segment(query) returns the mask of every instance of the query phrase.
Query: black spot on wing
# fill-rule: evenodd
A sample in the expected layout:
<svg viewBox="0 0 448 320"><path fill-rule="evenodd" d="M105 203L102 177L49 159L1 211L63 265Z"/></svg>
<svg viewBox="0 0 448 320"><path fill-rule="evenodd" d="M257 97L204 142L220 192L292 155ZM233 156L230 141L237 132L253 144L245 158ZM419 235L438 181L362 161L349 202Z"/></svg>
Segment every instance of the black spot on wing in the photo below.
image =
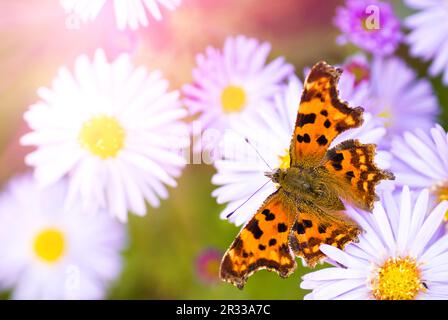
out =
<svg viewBox="0 0 448 320"><path fill-rule="evenodd" d="M319 92L316 94L316 98L318 98L321 102L325 102L325 100L321 92Z"/></svg>
<svg viewBox="0 0 448 320"><path fill-rule="evenodd" d="M325 135L322 135L316 140L320 146L325 146L328 142L327 137L326 139Z"/></svg>
<svg viewBox="0 0 448 320"><path fill-rule="evenodd" d="M316 119L316 114L314 113L307 114L299 113L296 120L296 126L298 127L302 127L307 124L314 124Z"/></svg>
<svg viewBox="0 0 448 320"><path fill-rule="evenodd" d="M327 152L327 156L331 163L331 164L335 170L340 171L338 170L342 170L342 162L344 159L344 157L342 153L339 153L334 150L335 149L332 149Z"/></svg>
<svg viewBox="0 0 448 320"><path fill-rule="evenodd" d="M240 236L238 236L233 243L232 248L232 249L236 251L234 252L238 255L240 255L242 251L243 245L243 241Z"/></svg>
<svg viewBox="0 0 448 320"><path fill-rule="evenodd" d="M307 228L311 228L313 225L312 221L307 219L303 219L302 222L306 229Z"/></svg>
<svg viewBox="0 0 448 320"><path fill-rule="evenodd" d="M345 174L346 177L349 182L351 182L352 178L356 177L355 176L353 171L347 171Z"/></svg>
<svg viewBox="0 0 448 320"><path fill-rule="evenodd" d="M262 213L265 217L266 222L267 221L271 221L275 219L275 215L268 209L266 209L262 211Z"/></svg>
<svg viewBox="0 0 448 320"><path fill-rule="evenodd" d="M332 165L335 170L338 171L342 170L342 166L341 163L337 163L333 162Z"/></svg>
<svg viewBox="0 0 448 320"><path fill-rule="evenodd" d="M285 232L287 231L287 227L286 224L282 223L279 223L277 227L278 231L278 232L283 233L281 232Z"/></svg>
<svg viewBox="0 0 448 320"><path fill-rule="evenodd" d="M324 225L319 225L318 228L318 232L322 234L326 232L327 227Z"/></svg>
<svg viewBox="0 0 448 320"><path fill-rule="evenodd" d="M259 223L257 219L252 219L247 225L246 227L248 231L250 231L253 235L255 239L260 239L263 234L263 232L259 227Z"/></svg>
<svg viewBox="0 0 448 320"><path fill-rule="evenodd" d="M305 142L303 143L309 143L311 142L311 138L310 138L309 134L305 133L302 137L302 135L298 134L296 138L299 143Z"/></svg>
<svg viewBox="0 0 448 320"><path fill-rule="evenodd" d="M304 134L303 138L303 142L308 143L312 142L311 141L311 139L309 135L310 134L305 133L307 134Z"/></svg>
<svg viewBox="0 0 448 320"><path fill-rule="evenodd" d="M329 151L329 158L331 161L340 162L344 160L344 157L342 153L332 152Z"/></svg>
<svg viewBox="0 0 448 320"><path fill-rule="evenodd" d="M295 231L299 234L305 234L305 228L303 224L299 222L296 222L293 227L294 231Z"/></svg>

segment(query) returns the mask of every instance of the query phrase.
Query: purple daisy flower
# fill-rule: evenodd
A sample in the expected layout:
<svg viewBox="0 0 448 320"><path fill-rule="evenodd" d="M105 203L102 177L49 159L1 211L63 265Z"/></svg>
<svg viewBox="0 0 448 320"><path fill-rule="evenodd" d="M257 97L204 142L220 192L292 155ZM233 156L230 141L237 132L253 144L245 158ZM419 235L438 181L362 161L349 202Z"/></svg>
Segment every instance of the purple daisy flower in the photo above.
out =
<svg viewBox="0 0 448 320"><path fill-rule="evenodd" d="M203 282L207 284L213 284L219 282L219 270L221 259L223 254L220 250L213 248L208 248L201 251L198 255L195 262L197 277Z"/></svg>
<svg viewBox="0 0 448 320"><path fill-rule="evenodd" d="M360 85L364 85L370 82L371 78L371 74L370 63L367 58L364 54L357 54L347 58L343 65L344 72L349 73L353 76L355 81L354 84L354 88L358 88Z"/></svg>
<svg viewBox="0 0 448 320"><path fill-rule="evenodd" d="M399 19L395 15L392 6L388 3L381 2L373 0L347 0L344 7L337 8L336 15L334 21L335 25L341 30L342 34L338 37L337 42L342 45L350 42L363 49L375 55L391 55L396 49L403 37L401 32Z"/></svg>

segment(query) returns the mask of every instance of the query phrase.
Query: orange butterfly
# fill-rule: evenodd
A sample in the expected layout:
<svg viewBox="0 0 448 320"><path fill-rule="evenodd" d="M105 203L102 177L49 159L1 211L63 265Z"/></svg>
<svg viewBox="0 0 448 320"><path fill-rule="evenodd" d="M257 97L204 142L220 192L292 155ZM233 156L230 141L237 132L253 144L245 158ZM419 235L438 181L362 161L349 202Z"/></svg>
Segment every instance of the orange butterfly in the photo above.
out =
<svg viewBox="0 0 448 320"><path fill-rule="evenodd" d="M342 249L349 242L356 241L361 231L360 227L343 213L345 207L341 198L362 209L372 211L374 202L377 198L374 187L383 179L394 179L393 174L379 169L374 163L375 144L362 144L356 140L345 141L329 150L330 143L341 133L349 129L359 127L363 121L362 117L363 109L350 107L338 97L337 84L342 71L323 62L318 62L311 70L305 82L290 148L290 167L286 169L277 169L266 174L279 188L268 197L254 216L244 227L225 254L221 263L220 274L222 279L235 285L241 289L249 276L259 269L266 269L277 272L281 277L286 277L293 273L296 267L295 255L302 257L308 266L314 267L325 256L318 247L322 244L328 244Z"/></svg>

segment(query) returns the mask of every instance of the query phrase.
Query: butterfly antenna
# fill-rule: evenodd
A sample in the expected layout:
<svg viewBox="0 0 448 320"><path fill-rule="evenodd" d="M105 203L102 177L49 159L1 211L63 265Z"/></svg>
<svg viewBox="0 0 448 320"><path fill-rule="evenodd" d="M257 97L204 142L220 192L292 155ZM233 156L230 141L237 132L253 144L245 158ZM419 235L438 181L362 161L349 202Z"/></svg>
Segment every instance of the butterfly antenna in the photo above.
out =
<svg viewBox="0 0 448 320"><path fill-rule="evenodd" d="M246 136L245 140L247 144L248 143L255 151L259 157L267 166L272 172L273 170L269 164L267 162L261 155L257 149L255 147L249 140Z"/></svg>
<svg viewBox="0 0 448 320"><path fill-rule="evenodd" d="M256 194L270 182L272 180L269 180L265 183L259 188L249 197L240 205L234 210L226 216L227 220L229 218L238 210L245 204Z"/></svg>

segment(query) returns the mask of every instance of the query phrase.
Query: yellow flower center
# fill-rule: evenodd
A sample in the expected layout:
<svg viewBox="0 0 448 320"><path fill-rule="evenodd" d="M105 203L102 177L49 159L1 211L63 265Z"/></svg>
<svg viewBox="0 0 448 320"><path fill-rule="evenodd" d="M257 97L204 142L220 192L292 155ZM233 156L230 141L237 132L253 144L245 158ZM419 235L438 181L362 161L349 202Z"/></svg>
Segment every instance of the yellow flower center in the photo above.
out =
<svg viewBox="0 0 448 320"><path fill-rule="evenodd" d="M116 118L108 116L96 116L83 124L79 137L79 141L82 146L83 147L88 150L94 155L98 156L104 159L111 157L115 157L124 146L126 132Z"/></svg>
<svg viewBox="0 0 448 320"><path fill-rule="evenodd" d="M65 250L66 245L64 236L62 232L56 229L49 228L42 231L35 237L34 242L34 251L37 257L44 261L48 263L54 263L59 260L62 256Z"/></svg>
<svg viewBox="0 0 448 320"><path fill-rule="evenodd" d="M431 192L436 196L438 201L441 202L445 200L448 200L448 183L444 182L439 182L431 187ZM445 221L448 221L448 210L445 214Z"/></svg>
<svg viewBox="0 0 448 320"><path fill-rule="evenodd" d="M279 168L282 169L288 169L290 167L290 163L291 159L290 158L290 154L288 149L285 149L285 152L283 156L279 156Z"/></svg>
<svg viewBox="0 0 448 320"><path fill-rule="evenodd" d="M227 113L239 112L243 109L246 103L246 94L243 88L237 86L229 85L222 91L221 98L222 107L224 112Z"/></svg>
<svg viewBox="0 0 448 320"><path fill-rule="evenodd" d="M369 32L373 32L378 31L378 28L373 27L370 25L368 25L367 18L368 20L367 16L365 19L364 17L361 21L362 26L363 30Z"/></svg>
<svg viewBox="0 0 448 320"><path fill-rule="evenodd" d="M365 66L361 64L356 62L352 62L345 67L350 73L354 75L355 79L355 85L359 85L362 81L367 80L370 78L370 73L369 69Z"/></svg>
<svg viewBox="0 0 448 320"><path fill-rule="evenodd" d="M374 297L379 300L414 300L419 292L425 290L425 287L421 280L420 272L415 259L408 257L404 258L389 258L381 267L377 269L375 277L372 281L372 292Z"/></svg>
<svg viewBox="0 0 448 320"><path fill-rule="evenodd" d="M448 184L444 182L439 182L432 187L431 190L436 197L437 197L440 202L444 200L448 200Z"/></svg>
<svg viewBox="0 0 448 320"><path fill-rule="evenodd" d="M206 270L208 274L208 275L213 276L217 275L216 276L218 279L220 265L220 261L215 260L211 261L210 261L207 263Z"/></svg>
<svg viewBox="0 0 448 320"><path fill-rule="evenodd" d="M386 118L387 119L391 117L391 115L390 111L386 110L384 110L384 111L378 114L378 117Z"/></svg>
<svg viewBox="0 0 448 320"><path fill-rule="evenodd" d="M385 108L382 112L378 114L378 118L379 117L386 119L386 122L384 124L385 127L388 128L392 125L392 111L391 113L390 108Z"/></svg>

